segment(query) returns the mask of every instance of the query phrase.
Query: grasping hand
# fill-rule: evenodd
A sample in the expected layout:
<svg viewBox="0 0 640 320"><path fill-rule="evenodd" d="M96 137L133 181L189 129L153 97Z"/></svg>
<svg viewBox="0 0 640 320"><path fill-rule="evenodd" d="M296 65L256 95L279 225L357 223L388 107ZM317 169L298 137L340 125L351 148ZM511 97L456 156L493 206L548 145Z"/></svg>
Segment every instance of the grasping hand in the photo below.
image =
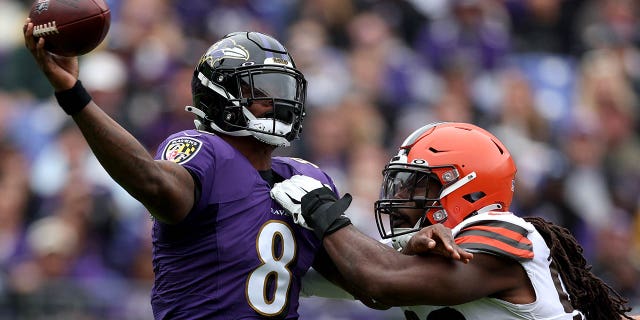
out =
<svg viewBox="0 0 640 320"><path fill-rule="evenodd" d="M72 88L76 82L79 74L78 57L65 57L56 55L49 52L44 49L45 39L42 37L37 38L33 36L33 31L34 27L30 18L27 18L23 27L23 33L26 48L30 51L40 68L48 79L52 86L56 92L66 90Z"/></svg>
<svg viewBox="0 0 640 320"><path fill-rule="evenodd" d="M456 244L453 237L450 229L440 224L435 224L423 228L414 234L403 248L401 252L404 254L411 255L430 253L437 254L467 263L473 258L473 254L464 250Z"/></svg>

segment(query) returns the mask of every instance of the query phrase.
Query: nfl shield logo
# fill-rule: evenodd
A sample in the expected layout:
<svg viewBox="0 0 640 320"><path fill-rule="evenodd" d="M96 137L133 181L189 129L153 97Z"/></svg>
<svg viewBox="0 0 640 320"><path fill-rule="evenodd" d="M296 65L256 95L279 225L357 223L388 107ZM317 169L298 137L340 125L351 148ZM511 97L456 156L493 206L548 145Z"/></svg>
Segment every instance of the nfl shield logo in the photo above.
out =
<svg viewBox="0 0 640 320"><path fill-rule="evenodd" d="M44 11L48 10L49 2L49 0L38 0L36 4L35 5L34 11L38 14L40 14Z"/></svg>

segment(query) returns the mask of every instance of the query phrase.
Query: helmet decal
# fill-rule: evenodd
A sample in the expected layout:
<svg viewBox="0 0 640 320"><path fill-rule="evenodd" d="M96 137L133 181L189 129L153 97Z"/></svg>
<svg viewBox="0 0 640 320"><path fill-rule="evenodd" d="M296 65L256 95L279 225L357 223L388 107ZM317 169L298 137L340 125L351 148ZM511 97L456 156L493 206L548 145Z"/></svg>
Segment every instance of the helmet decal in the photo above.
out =
<svg viewBox="0 0 640 320"><path fill-rule="evenodd" d="M35 12L38 14L40 14L48 10L49 6L49 0L38 0L36 4L35 5ZM55 20L53 24L55 25Z"/></svg>
<svg viewBox="0 0 640 320"><path fill-rule="evenodd" d="M226 38L217 42L210 47L205 55L203 55L199 63L207 62L210 67L215 67L216 63L225 58L232 59L245 60L245 61L249 60L250 55L248 51L242 46L237 44L235 40L230 38Z"/></svg>
<svg viewBox="0 0 640 320"><path fill-rule="evenodd" d="M264 64L282 65L286 66L290 66L290 61L287 60L282 58L272 57L270 57L265 59Z"/></svg>

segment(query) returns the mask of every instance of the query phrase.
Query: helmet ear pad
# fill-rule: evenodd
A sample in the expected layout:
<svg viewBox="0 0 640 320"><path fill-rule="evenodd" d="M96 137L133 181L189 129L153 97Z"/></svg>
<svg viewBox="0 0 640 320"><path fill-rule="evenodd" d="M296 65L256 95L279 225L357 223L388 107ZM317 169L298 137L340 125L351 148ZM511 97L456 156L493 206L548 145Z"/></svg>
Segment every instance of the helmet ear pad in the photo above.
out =
<svg viewBox="0 0 640 320"><path fill-rule="evenodd" d="M240 129L246 125L246 119L242 112L242 107L235 105L218 94L209 88L201 84L196 76L192 81L193 103L196 107L204 111L206 115L206 119L199 117L199 120L208 128L211 122L215 123L221 130L232 132ZM212 107L214 106L225 106L222 108Z"/></svg>

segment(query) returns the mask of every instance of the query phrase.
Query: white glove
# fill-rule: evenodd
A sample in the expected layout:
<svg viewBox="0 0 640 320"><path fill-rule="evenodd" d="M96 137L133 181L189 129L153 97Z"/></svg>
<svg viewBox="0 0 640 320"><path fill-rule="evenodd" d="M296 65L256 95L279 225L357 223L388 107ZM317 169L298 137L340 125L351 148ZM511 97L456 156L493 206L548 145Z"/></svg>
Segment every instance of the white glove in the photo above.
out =
<svg viewBox="0 0 640 320"><path fill-rule="evenodd" d="M290 178L274 185L270 192L271 197L279 203L284 209L290 213L295 223L310 230L314 230L308 226L304 218L301 213L301 198L306 194L313 190L320 188L324 186L319 180L307 176L299 175L295 175Z"/></svg>

